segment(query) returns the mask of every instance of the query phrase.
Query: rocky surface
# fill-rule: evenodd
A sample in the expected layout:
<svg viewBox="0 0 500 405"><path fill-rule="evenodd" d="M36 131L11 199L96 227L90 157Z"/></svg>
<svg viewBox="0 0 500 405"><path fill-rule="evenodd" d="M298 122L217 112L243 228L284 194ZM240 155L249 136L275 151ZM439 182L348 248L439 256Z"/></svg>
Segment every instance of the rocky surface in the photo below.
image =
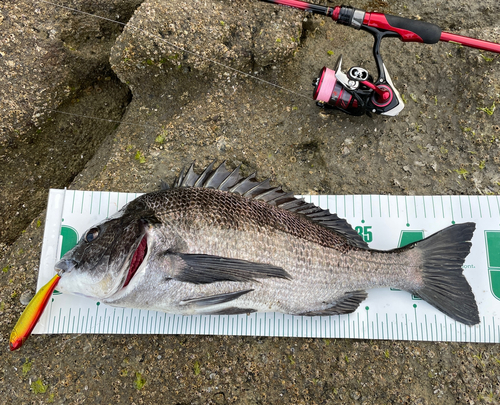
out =
<svg viewBox="0 0 500 405"><path fill-rule="evenodd" d="M43 208L49 187L64 187L80 172L102 142L116 127L130 98L130 89L117 79L109 64L109 51L124 26L90 16L44 3L21 0L2 2L0 6L0 131L0 156L2 163L0 174L0 216L4 222L0 232L0 240L12 243L20 233ZM86 1L74 1L71 5L86 12L127 22L140 0L122 1L96 1L90 7ZM87 115L101 120L87 119Z"/></svg>
<svg viewBox="0 0 500 405"><path fill-rule="evenodd" d="M376 73L371 54L372 37L327 20L280 7L248 1L202 0L198 1L145 1L137 10L118 39L98 52L110 60L113 71L132 91L132 99L115 132L110 133L83 169L73 169L71 189L142 191L156 190L161 179L171 180L183 166L195 159L200 167L213 159L226 160L231 168L241 163L245 172L255 171L298 193L467 194L498 194L500 190L500 124L498 106L500 99L499 56L447 43L433 45L407 44L388 38L382 44L383 59L395 84L406 100L406 109L396 118L349 117L337 112L323 112L311 102L312 80L323 66L333 67L338 56L343 55L345 67L360 65ZM236 337L65 335L61 336L33 336L18 353L1 353L0 392L17 403L80 403L89 398L98 403L303 403L406 404L493 403L500 401L500 353L496 345L474 344ZM30 214L31 223L12 245L4 243L0 258L0 316L1 343L6 347L10 331L22 310L20 297L35 289L44 215ZM495 0L473 3L455 0L437 5L427 1L352 2L355 7L422 19L438 24L445 30L500 42L499 3ZM0 86L8 101L31 117L35 110L71 102L74 93L63 98L59 90L32 76L23 75L27 84L35 89L46 87L47 99L29 108L23 100L35 100L41 91L5 92L5 81ZM3 25L22 13L26 30L34 27L40 15L54 15L54 8L41 4L18 13L15 4L2 4ZM27 135L24 115L6 115L2 122L10 135L18 126ZM33 47L12 47L14 52L40 66ZM84 19L87 29L97 30L102 21L59 10L62 14ZM77 28L68 22L66 29L76 50L82 47ZM21 183L32 194L60 185L46 181L35 186ZM101 3L100 8L83 10L113 17L114 9ZM99 116L97 110L109 114L94 101L89 102L89 116ZM11 181L26 172L7 165ZM79 154L75 146L66 152L72 163ZM61 125L62 114L52 113L53 125ZM12 150L2 148L2 156L12 160ZM31 149L29 163L39 159ZM3 69L11 69L2 54ZM109 94L121 93L118 87L109 89ZM76 9L86 2L71 2ZM82 142L76 131L74 143ZM44 203L43 193L35 199Z"/></svg>

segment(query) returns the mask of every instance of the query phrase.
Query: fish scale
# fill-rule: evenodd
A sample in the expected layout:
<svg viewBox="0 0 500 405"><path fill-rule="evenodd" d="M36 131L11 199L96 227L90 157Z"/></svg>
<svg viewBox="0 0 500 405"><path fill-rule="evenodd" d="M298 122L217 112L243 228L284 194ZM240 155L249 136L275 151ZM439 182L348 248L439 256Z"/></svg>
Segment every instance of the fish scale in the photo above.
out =
<svg viewBox="0 0 500 405"><path fill-rule="evenodd" d="M353 312L367 296L366 289L385 286L398 288L416 294L452 318L469 325L479 322L477 305L470 286L462 273L462 265L470 250L475 224L471 223L453 225L423 240L401 248L385 251L372 250L350 225L338 216L295 197L267 181L257 182L255 174L242 179L237 168L229 173L224 163L215 168L213 162L198 176L192 166L174 182L173 188L142 195L128 204L112 217L90 229L75 248L65 254L55 269L61 277L59 291L90 296L114 306L147 309L183 314L234 314L267 311L312 315L344 314Z"/></svg>

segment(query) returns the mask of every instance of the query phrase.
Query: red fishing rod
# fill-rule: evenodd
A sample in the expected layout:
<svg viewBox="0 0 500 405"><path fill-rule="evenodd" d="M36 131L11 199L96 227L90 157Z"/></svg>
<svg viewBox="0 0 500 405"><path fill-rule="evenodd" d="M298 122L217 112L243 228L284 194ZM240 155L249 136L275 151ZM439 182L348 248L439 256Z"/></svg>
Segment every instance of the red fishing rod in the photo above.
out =
<svg viewBox="0 0 500 405"><path fill-rule="evenodd" d="M346 6L327 7L298 0L259 0L264 2L283 5L330 17L338 23L369 32L375 37L373 52L378 72L378 78L374 81L365 69L358 67L352 67L346 74L342 70L342 58L338 60L335 70L331 70L325 67L321 71L319 78L314 81L315 88L314 99L322 106L329 106L352 115L360 115L373 113L392 116L396 115L405 107L398 92L394 87L380 54L380 48L381 40L385 37L397 37L404 42L417 42L429 44L434 44L440 41L453 42L470 47L493 52L500 53L500 44L445 32L436 25L431 23L380 13L372 13Z"/></svg>

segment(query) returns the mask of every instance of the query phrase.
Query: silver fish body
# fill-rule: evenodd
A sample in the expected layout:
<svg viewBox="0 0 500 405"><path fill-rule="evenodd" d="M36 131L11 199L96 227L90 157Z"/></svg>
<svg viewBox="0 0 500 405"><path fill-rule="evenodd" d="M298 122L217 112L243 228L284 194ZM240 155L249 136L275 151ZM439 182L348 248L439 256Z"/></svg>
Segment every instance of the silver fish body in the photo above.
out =
<svg viewBox="0 0 500 405"><path fill-rule="evenodd" d="M367 296L366 289L387 286L394 287L417 294L451 317L466 324L479 323L477 306L470 287L463 275L461 267L470 249L470 242L475 226L471 223L454 225L410 246L389 251L372 250L345 220L269 185L268 181L259 183L251 176L242 180L237 170L230 173L223 164L216 169L211 165L200 175L195 175L192 166L186 174L181 174L173 188L143 195L127 205L113 217L89 229L77 246L66 254L55 267L61 277L59 291L87 295L113 306L147 309L182 314L232 314L273 311L301 315L333 315L353 312Z"/></svg>

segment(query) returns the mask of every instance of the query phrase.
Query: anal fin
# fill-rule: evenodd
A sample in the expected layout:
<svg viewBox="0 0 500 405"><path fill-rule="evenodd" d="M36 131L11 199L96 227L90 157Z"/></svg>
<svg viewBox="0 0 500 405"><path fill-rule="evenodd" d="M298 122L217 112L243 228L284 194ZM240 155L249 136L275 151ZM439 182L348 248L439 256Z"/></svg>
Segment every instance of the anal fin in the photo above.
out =
<svg viewBox="0 0 500 405"><path fill-rule="evenodd" d="M347 293L329 307L321 310L312 311L304 312L297 315L312 316L324 316L339 315L351 313L355 311L358 307L362 301L366 299L368 295L365 290L360 290Z"/></svg>

